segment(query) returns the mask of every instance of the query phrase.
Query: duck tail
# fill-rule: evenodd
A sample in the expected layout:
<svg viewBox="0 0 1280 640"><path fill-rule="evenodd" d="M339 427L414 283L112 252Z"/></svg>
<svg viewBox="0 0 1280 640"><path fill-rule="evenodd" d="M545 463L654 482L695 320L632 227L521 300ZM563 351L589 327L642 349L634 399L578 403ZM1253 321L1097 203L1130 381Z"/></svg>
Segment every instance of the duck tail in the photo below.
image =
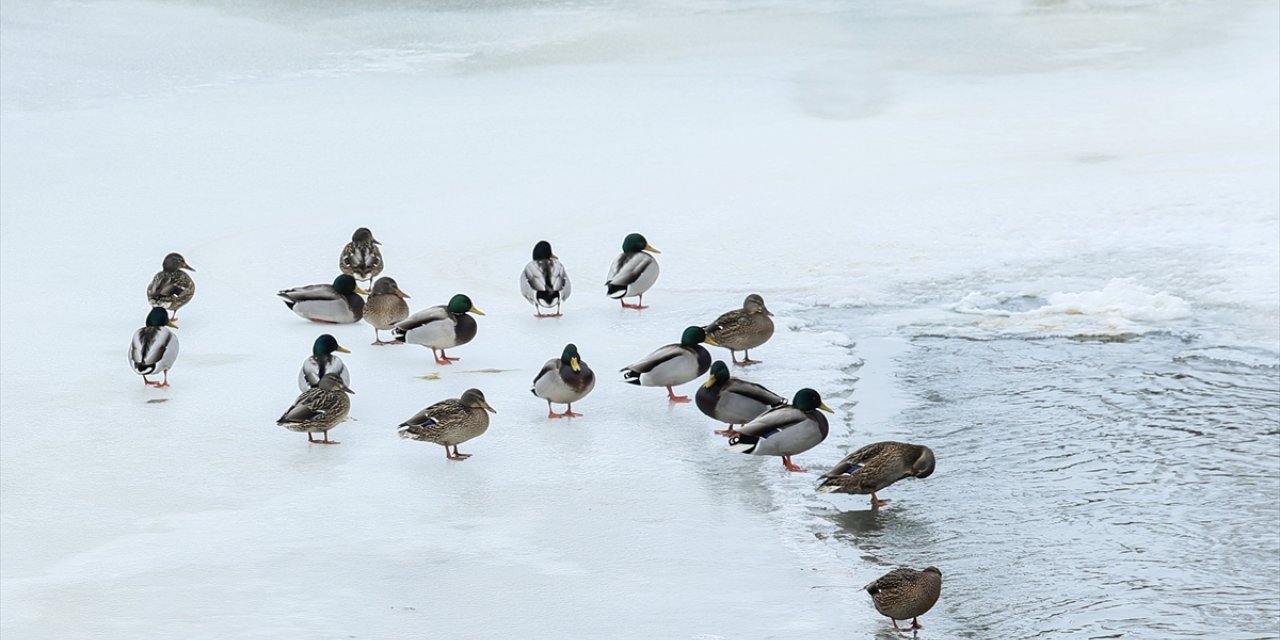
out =
<svg viewBox="0 0 1280 640"><path fill-rule="evenodd" d="M729 450L735 452L747 454L753 453L759 441L758 437L744 434L740 434L729 440Z"/></svg>
<svg viewBox="0 0 1280 640"><path fill-rule="evenodd" d="M640 385L640 373L630 369L623 369L622 371L624 379L624 382L636 385Z"/></svg>
<svg viewBox="0 0 1280 640"><path fill-rule="evenodd" d="M537 291L536 297L540 304L545 307L554 307L559 297L559 293L555 291Z"/></svg>
<svg viewBox="0 0 1280 640"><path fill-rule="evenodd" d="M624 297L628 287L612 284L607 284L607 294L609 297L617 299Z"/></svg>

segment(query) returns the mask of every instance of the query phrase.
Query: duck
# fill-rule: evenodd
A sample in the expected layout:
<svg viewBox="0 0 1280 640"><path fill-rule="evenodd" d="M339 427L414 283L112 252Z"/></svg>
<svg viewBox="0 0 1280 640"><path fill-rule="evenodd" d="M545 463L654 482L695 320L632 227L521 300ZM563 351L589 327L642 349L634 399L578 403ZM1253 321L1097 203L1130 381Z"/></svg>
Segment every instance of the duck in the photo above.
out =
<svg viewBox="0 0 1280 640"><path fill-rule="evenodd" d="M924 628L918 623L918 618L930 610L939 599L942 581L941 571L937 567L929 566L922 570L903 567L892 570L866 586L865 590L870 594L877 611L891 619L894 629L900 632L910 632ZM912 619L912 626L908 629L900 629L895 621Z"/></svg>
<svg viewBox="0 0 1280 640"><path fill-rule="evenodd" d="M749 349L759 347L769 340L774 332L774 322L770 319L773 314L766 307L763 298L758 294L751 294L745 298L742 308L729 311L721 315L712 323L704 328L708 336L712 337L719 345L731 351L731 358L734 364L745 366L761 363L749 358ZM739 349L745 353L742 361L737 360L736 353Z"/></svg>
<svg viewBox="0 0 1280 640"><path fill-rule="evenodd" d="M297 381L300 390L304 392L309 389L318 386L324 376L331 373L339 376L345 385L350 385L350 374L344 363L334 352L351 353L348 349L339 345L334 336L327 334L322 334L313 342L313 354L305 360L299 372Z"/></svg>
<svg viewBox="0 0 1280 640"><path fill-rule="evenodd" d="M437 364L448 365L459 359L445 356L445 349L469 343L475 336L477 331L477 322L468 314L485 315L484 312L475 307L469 297L463 294L457 294L452 297L447 305L437 305L415 313L392 327L393 338L398 342L419 344L431 348Z"/></svg>
<svg viewBox="0 0 1280 640"><path fill-rule="evenodd" d="M819 411L834 412L823 403L819 393L811 388L803 388L796 393L791 403L776 406L744 425L729 442L730 450L744 454L781 456L784 467L791 472L803 472L807 470L792 463L791 457L817 446L829 435L828 419Z"/></svg>
<svg viewBox="0 0 1280 640"><path fill-rule="evenodd" d="M350 275L359 280L365 280L371 283L374 277L381 273L384 267L383 257L378 247L381 243L374 238L372 233L368 228L360 227L353 234L351 242L345 245L340 257L339 266L342 273Z"/></svg>
<svg viewBox="0 0 1280 640"><path fill-rule="evenodd" d="M472 455L458 452L458 445L482 435L489 426L489 414L498 412L486 402L481 390L472 388L466 390L458 399L450 398L429 406L399 425L398 433L400 438L435 443L444 446L447 460L463 461Z"/></svg>
<svg viewBox="0 0 1280 640"><path fill-rule="evenodd" d="M566 345L560 357L548 360L533 380L531 390L534 396L547 400L549 419L580 417L584 414L572 412L572 403L582 399L591 392L595 384L595 376L590 367L581 359L576 345L571 343ZM555 413L552 407L553 402L567 405L564 413Z"/></svg>
<svg viewBox="0 0 1280 640"><path fill-rule="evenodd" d="M381 277L375 283L365 305L364 320L375 328L375 340L372 345L404 344L395 340L387 341L381 341L379 330L389 330L397 323L407 318L409 314L409 309L405 300L411 296L400 290L396 281L390 277Z"/></svg>
<svg viewBox="0 0 1280 640"><path fill-rule="evenodd" d="M622 245L622 252L610 266L606 283L608 296L620 300L623 308L642 309L649 308L643 304L643 294L651 288L656 281L660 271L658 263L650 253L657 254L662 253L649 244L645 237L637 232L626 236ZM638 297L637 304L627 304L624 299L630 297Z"/></svg>
<svg viewBox="0 0 1280 640"><path fill-rule="evenodd" d="M676 396L671 388L693 380L707 372L711 364L711 355L700 343L716 344L709 340L701 327L691 326L684 330L680 343L666 345L657 349L642 359L622 369L625 382L641 386L666 386L670 402L683 403L689 402L688 396Z"/></svg>
<svg viewBox="0 0 1280 640"><path fill-rule="evenodd" d="M347 273L336 277L332 284L314 284L280 291L277 295L299 316L314 322L336 324L346 324L358 322L363 316L365 301L359 295L368 293L357 286L355 278Z"/></svg>
<svg viewBox="0 0 1280 640"><path fill-rule="evenodd" d="M731 376L727 366L723 361L717 360L711 366L708 379L696 392L695 401L698 408L707 416L729 425L728 429L718 430L714 433L728 437L739 434L732 428L735 424L744 425L773 407L784 403L786 399L761 385Z"/></svg>
<svg viewBox="0 0 1280 640"><path fill-rule="evenodd" d="M147 289L147 300L152 307L161 307L174 312L172 319L176 320L177 311L188 303L194 297L195 287L193 279L182 270L195 271L185 260L181 254L175 252L167 254L162 263L162 270L154 275Z"/></svg>
<svg viewBox="0 0 1280 640"><path fill-rule="evenodd" d="M146 318L144 326L134 333L128 353L128 358L135 372L143 377L144 385L159 388L168 387L167 373L176 361L179 351L179 341L177 335L170 329L176 329L177 325L170 319L167 310L159 305L151 309ZM163 382L150 381L147 375L163 374Z"/></svg>
<svg viewBox="0 0 1280 640"><path fill-rule="evenodd" d="M561 317L561 304L569 298L571 291L571 284L564 266L553 252L550 243L546 241L539 241L533 248L532 259L524 268L520 281L522 294L535 308L535 317ZM554 307L555 314L543 314L541 309Z"/></svg>
<svg viewBox="0 0 1280 640"><path fill-rule="evenodd" d="M296 399L293 404L277 421L277 425L283 426L292 431L308 433L308 442L315 444L335 445L340 443L329 439L328 432L347 418L350 408L350 401L347 395L356 393L349 388L338 373L329 372L322 377L316 387L305 390ZM317 432L324 434L322 440L315 440L312 435Z"/></svg>
<svg viewBox="0 0 1280 640"><path fill-rule="evenodd" d="M884 506L891 501L878 499L876 493L902 479L913 477L919 479L927 478L934 472L936 463L932 450L927 446L891 441L885 441L864 446L845 457L840 463L824 474L816 490L821 493L870 494L873 508Z"/></svg>

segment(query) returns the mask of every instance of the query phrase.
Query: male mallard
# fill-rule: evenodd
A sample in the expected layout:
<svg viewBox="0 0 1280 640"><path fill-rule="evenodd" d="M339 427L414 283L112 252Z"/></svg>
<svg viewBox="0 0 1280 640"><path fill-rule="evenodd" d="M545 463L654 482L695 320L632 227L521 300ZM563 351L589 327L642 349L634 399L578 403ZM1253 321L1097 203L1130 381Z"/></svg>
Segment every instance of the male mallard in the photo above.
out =
<svg viewBox="0 0 1280 640"><path fill-rule="evenodd" d="M571 403L582 399L593 389L595 382L594 373L586 363L580 359L576 346L570 342L564 349L560 358L548 360L533 381L531 391L534 395L547 401L548 405L548 418L578 417L584 414L572 412ZM551 406L553 402L567 404L566 411L562 414L555 413Z"/></svg>
<svg viewBox="0 0 1280 640"><path fill-rule="evenodd" d="M329 334L322 334L313 342L313 354L304 361L298 376L298 385L301 391L305 391L318 385L324 376L331 373L339 376L345 385L350 385L350 374L342 360L333 354L334 351L350 354L349 350L339 345L335 338Z"/></svg>
<svg viewBox="0 0 1280 640"><path fill-rule="evenodd" d="M325 323L357 323L363 316L365 301L358 295L367 293L357 286L355 278L347 274L341 274L331 284L316 284L280 291L277 295L282 298L287 306L298 315L311 321Z"/></svg>
<svg viewBox="0 0 1280 640"><path fill-rule="evenodd" d="M389 330L397 323L408 317L409 313L408 305L404 300L411 297L399 289L395 279L388 277L382 277L377 280L366 303L363 319L375 328L375 341L372 345L403 344L396 341L380 341L379 330Z"/></svg>
<svg viewBox="0 0 1280 640"><path fill-rule="evenodd" d="M375 239L368 228L361 227L354 232L352 239L344 248L340 257L339 266L342 273L353 276L357 279L371 281L384 269L383 258L378 247L381 243Z"/></svg>
<svg viewBox="0 0 1280 640"><path fill-rule="evenodd" d="M398 433L401 438L435 443L445 446L447 459L461 461L472 456L458 452L458 445L483 434L489 426L488 412L496 413L495 409L488 405L481 390L472 388L465 391L460 398L444 400L427 407L399 425ZM448 451L451 445L454 451Z"/></svg>
<svg viewBox="0 0 1280 640"><path fill-rule="evenodd" d="M823 493L870 494L873 508L887 504L890 500L879 500L875 494L902 479L912 477L921 479L929 477L935 470L935 459L932 450L926 446L890 441L867 445L850 454L824 475L816 491Z"/></svg>
<svg viewBox="0 0 1280 640"><path fill-rule="evenodd" d="M646 252L661 253L649 244L644 236L637 233L627 235L622 245L622 252L611 265L606 282L608 296L619 300L624 308L642 309L647 308L643 303L643 294L652 287L659 275L659 266L656 260ZM626 304L623 298L639 296L638 302L633 305Z"/></svg>
<svg viewBox="0 0 1280 640"><path fill-rule="evenodd" d="M443 350L471 342L477 331L477 323L469 314L486 315L475 307L468 296L461 294L454 295L447 305L434 306L415 313L393 327L392 332L395 340L423 345L431 348L437 364L447 365L459 359L448 357Z"/></svg>
<svg viewBox="0 0 1280 640"><path fill-rule="evenodd" d="M826 438L829 432L828 420L819 411L833 412L823 403L818 391L805 387L795 394L792 403L776 406L744 425L736 436L729 441L730 450L747 454L780 456L787 471L802 472L807 470L793 464L789 458L817 446Z"/></svg>
<svg viewBox="0 0 1280 640"><path fill-rule="evenodd" d="M564 266L552 252L551 245L546 241L540 241L535 246L532 253L532 261L527 264L523 271L520 281L522 294L535 308L537 317L560 317L560 304L567 300L571 292L570 282ZM557 311L553 314L543 314L540 309L554 307Z"/></svg>
<svg viewBox="0 0 1280 640"><path fill-rule="evenodd" d="M355 394L336 372L328 372L320 381L318 386L304 391L300 394L289 409L278 419L277 424L285 427L292 431L307 432L309 442L321 444L339 444L328 439L328 431L346 419L350 409L350 401L346 394ZM314 440L311 434L316 432L323 432L323 439L319 441Z"/></svg>
<svg viewBox="0 0 1280 640"><path fill-rule="evenodd" d="M924 628L918 622L917 618L931 609L940 596L942 574L938 568L931 566L919 571L904 567L893 570L869 584L864 588L872 596L876 611L890 618L895 630L902 632L908 632ZM900 629L895 622L899 619L912 619L912 626L908 629Z"/></svg>
<svg viewBox="0 0 1280 640"><path fill-rule="evenodd" d="M162 265L162 271L158 272L153 278L147 289L147 298L152 307L161 307L173 311L175 321L177 310L186 304L192 299L195 289L194 281L183 269L195 272L194 268L187 264L183 256L178 253L170 253L165 258Z"/></svg>
<svg viewBox="0 0 1280 640"><path fill-rule="evenodd" d="M716 420L729 424L729 428L715 431L718 435L730 436L739 435L732 427L736 424L746 424L774 406L785 403L785 399L758 384L731 377L727 365L721 361L717 361L712 364L708 380L698 390L695 396L696 405L706 415Z"/></svg>
<svg viewBox="0 0 1280 640"><path fill-rule="evenodd" d="M665 386L671 402L689 402L688 396L675 396L671 386L686 383L702 375L709 369L711 362L710 354L700 343L716 344L707 338L703 328L692 326L685 329L680 343L666 345L654 351L641 360L622 369L625 382L642 386Z"/></svg>
<svg viewBox="0 0 1280 640"><path fill-rule="evenodd" d="M767 309L761 296L757 294L747 296L741 309L732 310L721 315L711 324L704 328L707 334L721 346L731 350L731 358L734 364L749 365L761 362L750 360L748 350L764 344L774 333L774 325L770 317L772 313ZM736 350L744 350L744 358L740 363L736 358Z"/></svg>
<svg viewBox="0 0 1280 640"><path fill-rule="evenodd" d="M128 354L129 360L134 370L143 377L144 385L160 388L169 386L167 379L167 373L176 360L179 350L179 342L177 336L170 328L178 328L169 318L167 311L162 307L152 307L145 321L145 326L137 330L133 336ZM163 382L150 382L146 376L156 373L163 373Z"/></svg>

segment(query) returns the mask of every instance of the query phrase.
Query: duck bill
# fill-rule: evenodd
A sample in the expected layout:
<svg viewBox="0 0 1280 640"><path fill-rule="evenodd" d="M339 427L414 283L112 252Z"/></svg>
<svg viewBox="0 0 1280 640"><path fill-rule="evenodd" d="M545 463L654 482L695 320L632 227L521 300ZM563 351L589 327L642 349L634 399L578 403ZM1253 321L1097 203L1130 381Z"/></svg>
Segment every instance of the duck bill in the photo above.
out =
<svg viewBox="0 0 1280 640"><path fill-rule="evenodd" d="M486 402L485 402L480 405L484 408L484 409L491 413L497 414L495 413L497 413L496 409L491 406Z"/></svg>
<svg viewBox="0 0 1280 640"><path fill-rule="evenodd" d="M408 294L397 288L395 292L398 296L404 299L408 299L410 298L409 294Z"/></svg>
<svg viewBox="0 0 1280 640"><path fill-rule="evenodd" d="M342 353L351 353L349 349L346 348L339 345L340 346L336 346L335 350Z"/></svg>
<svg viewBox="0 0 1280 640"><path fill-rule="evenodd" d="M652 253L659 254L662 252L651 245L647 244L646 245L644 250Z"/></svg>
<svg viewBox="0 0 1280 640"><path fill-rule="evenodd" d="M170 328L177 329L179 328L177 324L172 320L168 320L165 325Z"/></svg>
<svg viewBox="0 0 1280 640"><path fill-rule="evenodd" d="M179 268L193 272L197 271L196 270L195 268L185 263Z"/></svg>
<svg viewBox="0 0 1280 640"><path fill-rule="evenodd" d="M709 336L704 338L704 342L709 345L714 346L722 346Z"/></svg>
<svg viewBox="0 0 1280 640"><path fill-rule="evenodd" d="M580 372L581 368L580 363L577 357L570 358L570 365L571 369L575 372Z"/></svg>
<svg viewBox="0 0 1280 640"><path fill-rule="evenodd" d="M361 295L369 295L368 291L358 286L354 289L354 293Z"/></svg>
<svg viewBox="0 0 1280 640"><path fill-rule="evenodd" d="M344 385L342 388L342 390L350 394L354 395L356 392L348 387Z"/></svg>
<svg viewBox="0 0 1280 640"><path fill-rule="evenodd" d="M712 387L716 383L717 379L713 373L704 384L703 387L708 388Z"/></svg>
<svg viewBox="0 0 1280 640"><path fill-rule="evenodd" d="M559 260L558 256L556 254L552 253L550 257L555 260Z"/></svg>
<svg viewBox="0 0 1280 640"><path fill-rule="evenodd" d="M476 307L473 306L469 311L471 313L482 316L486 315L485 313Z"/></svg>
<svg viewBox="0 0 1280 640"><path fill-rule="evenodd" d="M832 409L824 403L818 407L819 409L829 413L834 413L833 409Z"/></svg>

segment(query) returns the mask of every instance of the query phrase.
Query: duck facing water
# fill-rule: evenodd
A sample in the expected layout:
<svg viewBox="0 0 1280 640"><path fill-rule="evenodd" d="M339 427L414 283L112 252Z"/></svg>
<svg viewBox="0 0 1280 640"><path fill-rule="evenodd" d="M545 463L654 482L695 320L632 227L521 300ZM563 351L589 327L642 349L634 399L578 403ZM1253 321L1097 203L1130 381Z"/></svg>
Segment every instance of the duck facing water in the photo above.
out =
<svg viewBox="0 0 1280 640"><path fill-rule="evenodd" d="M932 450L927 446L890 441L867 445L846 456L840 463L824 474L816 491L824 493L870 494L872 507L882 507L890 501L878 499L875 494L902 479L910 477L921 479L927 478L934 472L936 463Z"/></svg>

